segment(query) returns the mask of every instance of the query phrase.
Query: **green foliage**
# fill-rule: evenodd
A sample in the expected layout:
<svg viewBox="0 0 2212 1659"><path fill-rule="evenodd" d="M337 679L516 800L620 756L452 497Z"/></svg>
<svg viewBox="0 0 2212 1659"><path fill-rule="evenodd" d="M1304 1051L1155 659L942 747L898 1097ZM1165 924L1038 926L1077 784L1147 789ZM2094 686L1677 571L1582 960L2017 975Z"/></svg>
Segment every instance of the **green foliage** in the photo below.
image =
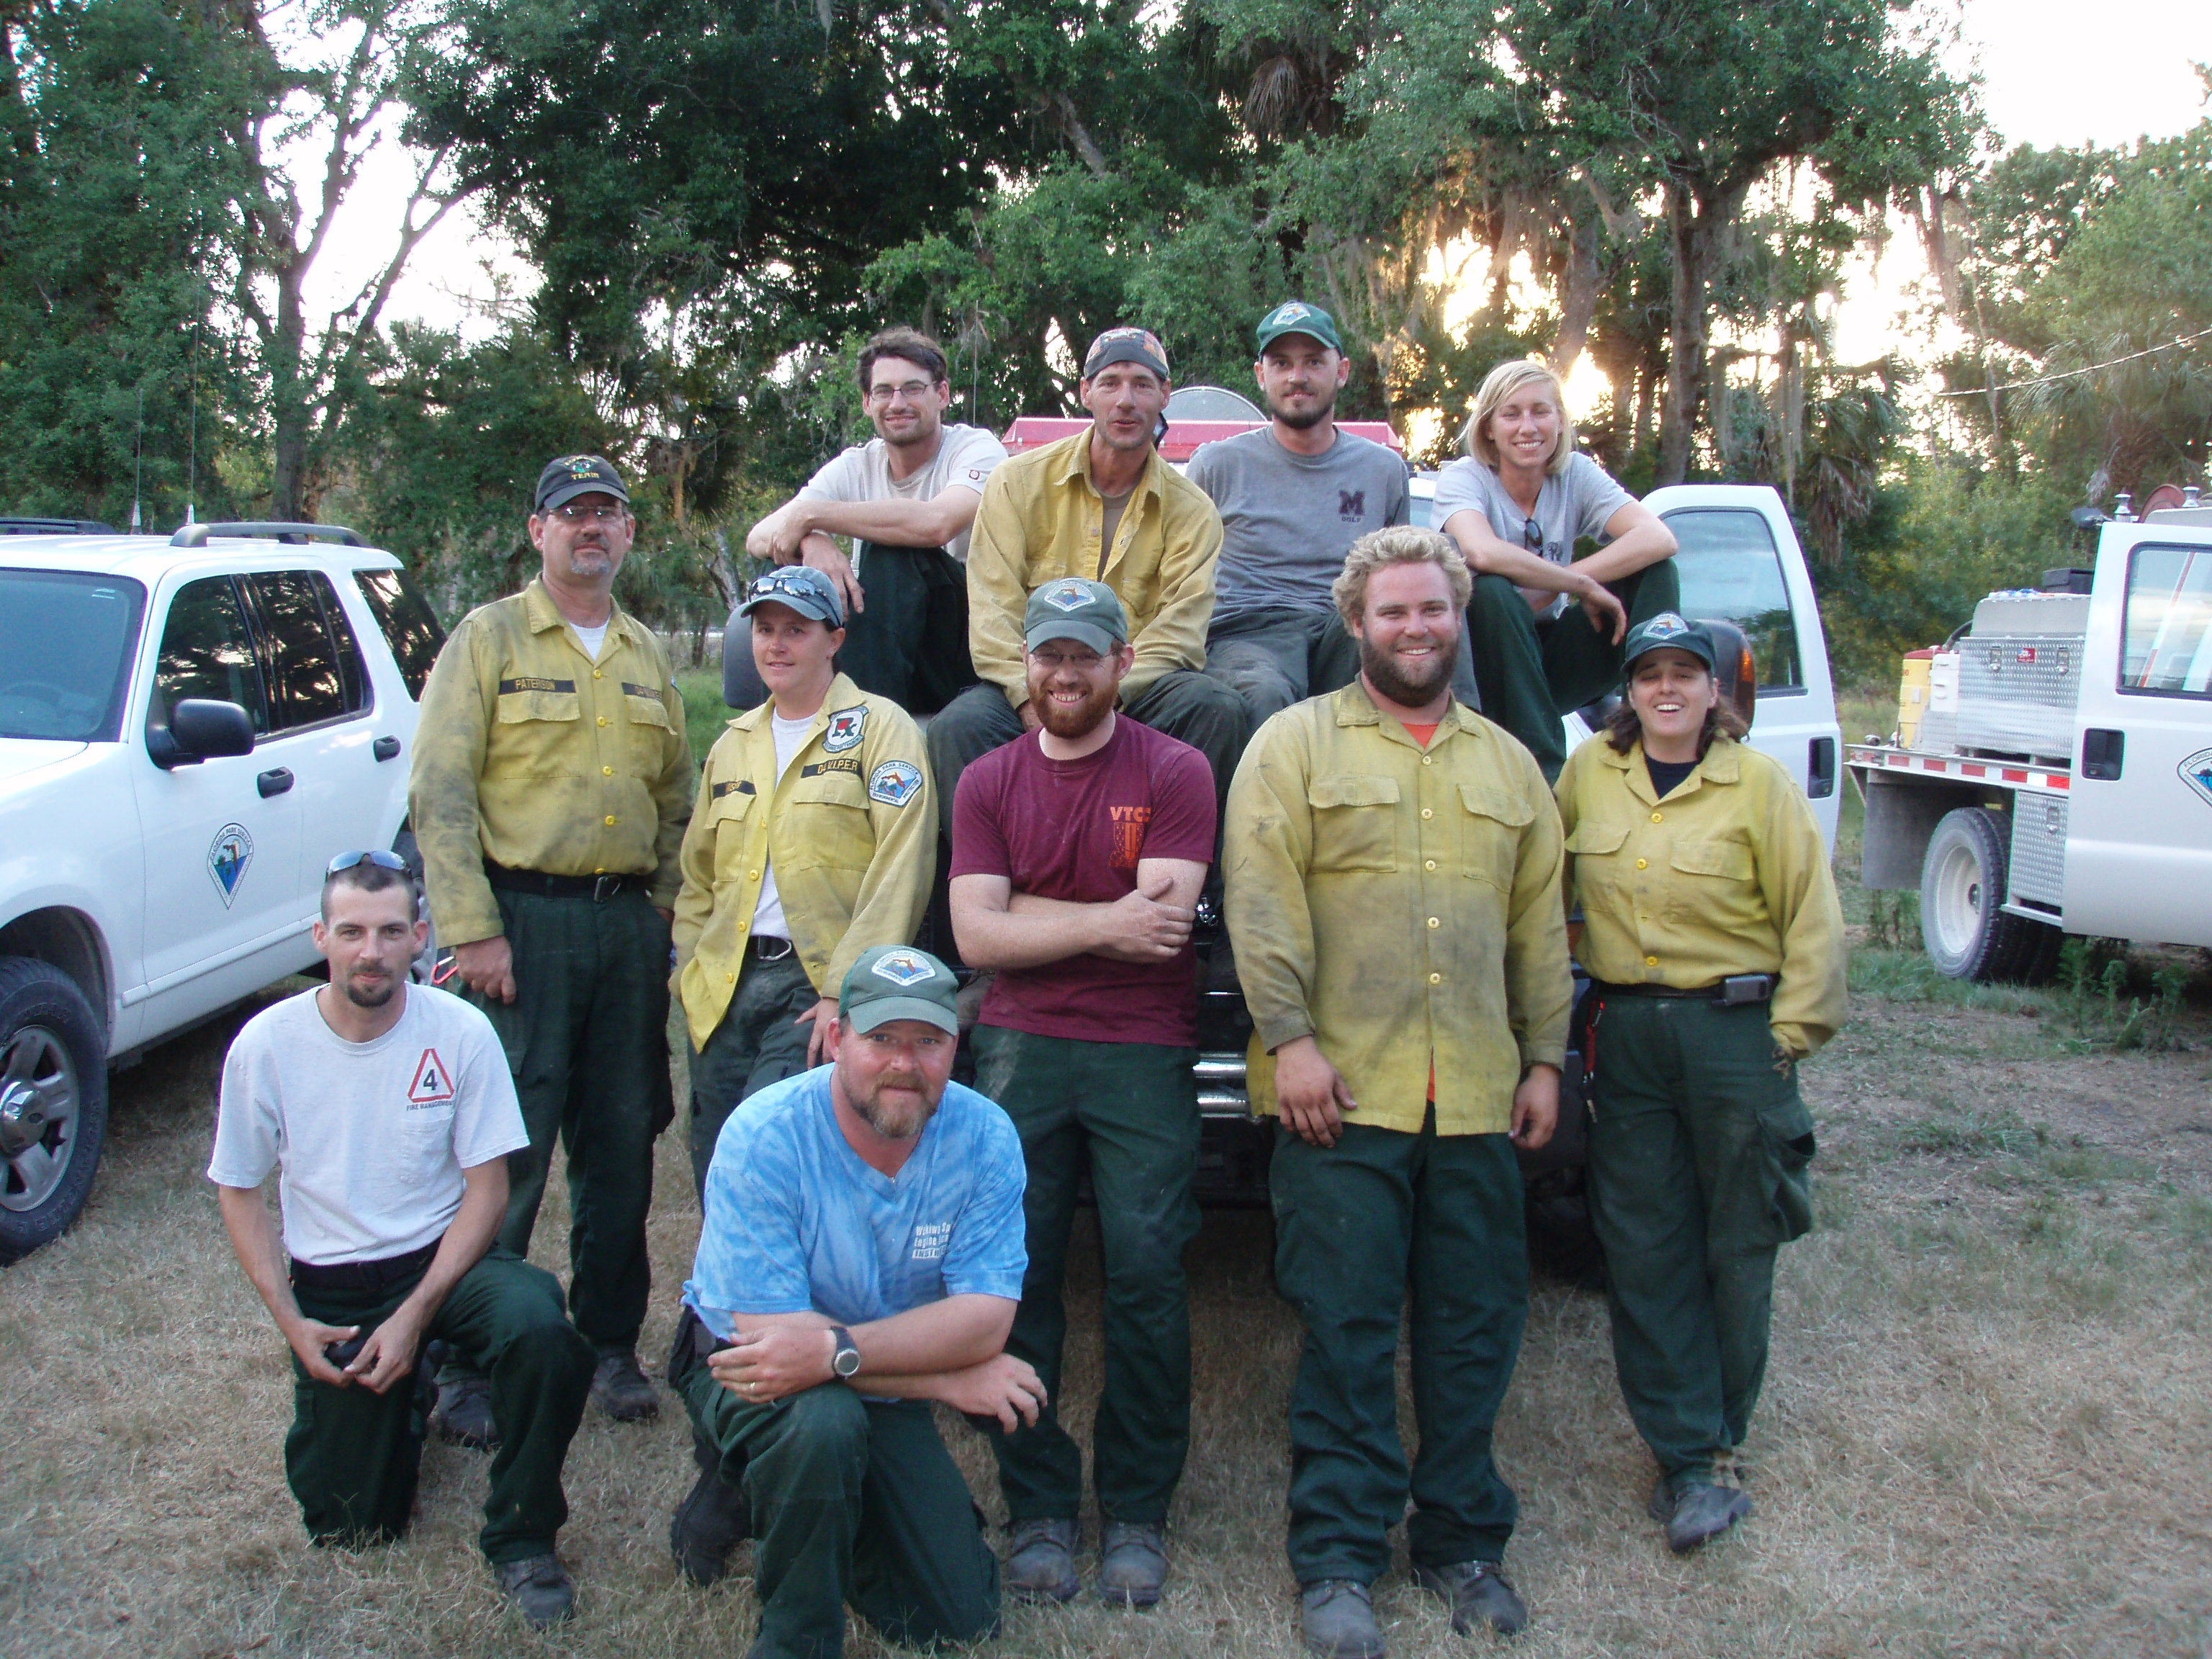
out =
<svg viewBox="0 0 2212 1659"><path fill-rule="evenodd" d="M2064 1032L2061 1045L2073 1054L2136 1050L2165 1052L2188 1046L2177 1035L2190 975L2179 963L2164 963L2151 971L2148 999L2128 995L2131 977L2124 940L2069 939L2062 948L2059 978L2065 994L2064 1004L2051 1022L2052 1029Z"/></svg>

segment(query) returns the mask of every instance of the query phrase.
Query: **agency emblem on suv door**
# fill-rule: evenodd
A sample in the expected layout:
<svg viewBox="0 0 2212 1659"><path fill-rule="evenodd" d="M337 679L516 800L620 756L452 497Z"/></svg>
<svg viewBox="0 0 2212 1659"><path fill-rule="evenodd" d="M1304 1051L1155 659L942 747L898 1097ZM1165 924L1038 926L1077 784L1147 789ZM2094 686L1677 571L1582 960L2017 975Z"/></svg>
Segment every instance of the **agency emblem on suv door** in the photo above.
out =
<svg viewBox="0 0 2212 1659"><path fill-rule="evenodd" d="M206 855L209 871L226 908L231 907L255 851L250 833L240 824L231 822L217 831Z"/></svg>

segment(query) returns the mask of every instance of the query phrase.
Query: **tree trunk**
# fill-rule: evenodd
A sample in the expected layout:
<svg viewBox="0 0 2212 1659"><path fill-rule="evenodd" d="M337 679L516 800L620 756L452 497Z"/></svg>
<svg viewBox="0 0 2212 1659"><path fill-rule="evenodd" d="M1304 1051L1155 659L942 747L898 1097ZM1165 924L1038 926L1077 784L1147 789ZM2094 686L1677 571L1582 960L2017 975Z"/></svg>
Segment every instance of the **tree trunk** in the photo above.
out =
<svg viewBox="0 0 2212 1659"><path fill-rule="evenodd" d="M281 521L303 521L310 517L307 483L307 458L312 416L301 378L306 331L303 295L304 268L295 256L276 267L277 305L272 337L267 342L272 420L272 473L270 509L271 517Z"/></svg>
<svg viewBox="0 0 2212 1659"><path fill-rule="evenodd" d="M1708 339L1706 324L1707 269L1715 214L1709 204L1702 214L1686 185L1671 182L1667 185L1666 210L1672 254L1671 307L1668 373L1660 429L1658 464L1655 483L1662 486L1683 483L1686 477L1695 425L1705 396L1708 366Z"/></svg>
<svg viewBox="0 0 2212 1659"><path fill-rule="evenodd" d="M1600 225L1577 218L1571 225L1570 256L1562 295L1560 325L1550 365L1562 382L1571 374L1585 346L1601 287L1601 276L1598 257Z"/></svg>

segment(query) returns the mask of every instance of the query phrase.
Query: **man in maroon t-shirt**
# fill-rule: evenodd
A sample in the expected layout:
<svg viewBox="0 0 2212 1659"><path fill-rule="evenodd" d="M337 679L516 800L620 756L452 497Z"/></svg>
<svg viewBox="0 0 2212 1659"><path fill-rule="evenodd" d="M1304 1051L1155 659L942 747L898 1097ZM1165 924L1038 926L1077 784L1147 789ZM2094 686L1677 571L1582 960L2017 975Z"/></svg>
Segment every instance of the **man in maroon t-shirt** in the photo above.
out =
<svg viewBox="0 0 2212 1659"><path fill-rule="evenodd" d="M1076 1593L1083 1461L1056 1415L1066 1321L1060 1287L1079 1182L1090 1169L1103 1243L1105 1376L1095 1424L1093 1476L1103 1520L1100 1595L1118 1604L1152 1606L1165 1578L1164 1520L1188 1443L1190 1364L1184 1249L1199 1225L1193 1189L1200 1131L1194 1080L1196 967L1190 925L1214 842L1217 811L1212 771L1200 751L1115 712L1119 687L1133 659L1121 603L1104 584L1067 577L1033 592L1024 615L1026 684L1042 728L988 753L965 769L957 786L951 871L952 927L966 963L996 971L974 1036L978 1087L1009 1112L1024 1144L1028 1268L1008 1350L1037 1368L1051 1401L1034 1426L993 1437L1013 1528L1006 1585L1018 1598L1067 1600Z"/></svg>

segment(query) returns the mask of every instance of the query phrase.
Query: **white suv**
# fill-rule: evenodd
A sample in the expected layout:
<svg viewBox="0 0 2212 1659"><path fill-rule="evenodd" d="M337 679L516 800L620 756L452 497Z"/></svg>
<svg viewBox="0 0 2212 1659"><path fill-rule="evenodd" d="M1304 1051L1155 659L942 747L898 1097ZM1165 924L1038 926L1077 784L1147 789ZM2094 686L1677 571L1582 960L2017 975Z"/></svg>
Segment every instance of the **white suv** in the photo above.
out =
<svg viewBox="0 0 2212 1659"><path fill-rule="evenodd" d="M0 1263L51 1240L84 1205L105 1137L107 1066L218 1013L270 981L317 963L309 935L325 865L341 850L412 846L402 831L417 697L444 637L433 612L398 560L334 526L190 526L172 538L87 534L0 536Z"/></svg>

